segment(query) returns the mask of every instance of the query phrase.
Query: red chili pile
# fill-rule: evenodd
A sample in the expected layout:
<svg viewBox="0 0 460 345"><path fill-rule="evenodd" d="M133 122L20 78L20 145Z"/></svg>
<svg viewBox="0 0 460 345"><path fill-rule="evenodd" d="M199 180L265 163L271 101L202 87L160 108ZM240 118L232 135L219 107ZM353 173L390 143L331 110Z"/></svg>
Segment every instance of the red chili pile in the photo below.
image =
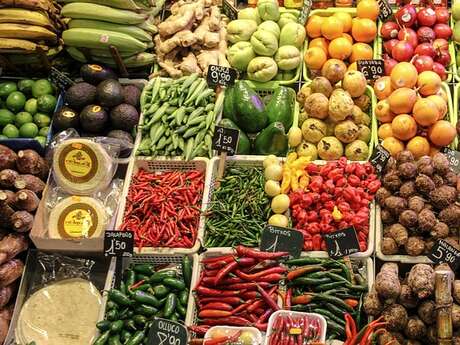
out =
<svg viewBox="0 0 460 345"><path fill-rule="evenodd" d="M312 344L316 342L320 343L320 338L322 330L320 322L318 318L312 318L311 316L305 315L301 316L285 314L278 314L272 324L272 327L268 336L268 345L277 345Z"/></svg>
<svg viewBox="0 0 460 345"><path fill-rule="evenodd" d="M368 162L364 164L353 162L349 164L344 156L339 161L329 162L324 165L309 164L306 169L310 177L308 191L299 190L289 194L291 213L294 227L303 233L304 239L303 251L326 250L326 244L322 237L323 234L353 226L357 233L361 251L365 251L367 247L367 239L369 231L369 205L381 184L372 165Z"/></svg>
<svg viewBox="0 0 460 345"><path fill-rule="evenodd" d="M200 216L200 208L204 187L204 173L200 171L149 172L140 170L132 179L128 194L123 223L120 230L129 230L134 232L136 247L162 247L189 248L193 246L196 239Z"/></svg>
<svg viewBox="0 0 460 345"><path fill-rule="evenodd" d="M268 319L273 312L280 309L277 304L278 296L278 282L285 278L286 269L279 264L278 259L290 255L286 252L262 252L242 246L236 246L236 255L229 255L207 258L202 261L202 272L199 281L194 290L196 296L198 319L198 326L193 326L189 328L199 335L203 335L212 326L220 325L237 326L252 326L266 332Z"/></svg>

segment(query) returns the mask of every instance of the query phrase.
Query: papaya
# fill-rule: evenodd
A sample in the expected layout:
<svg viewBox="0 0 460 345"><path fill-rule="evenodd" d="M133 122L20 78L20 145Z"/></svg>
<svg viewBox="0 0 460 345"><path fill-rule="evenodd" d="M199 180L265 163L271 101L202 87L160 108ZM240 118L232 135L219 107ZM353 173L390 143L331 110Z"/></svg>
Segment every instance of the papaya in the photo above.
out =
<svg viewBox="0 0 460 345"><path fill-rule="evenodd" d="M286 130L292 126L295 100L295 92L291 89L283 86L279 86L275 91L271 98L266 107L266 111L269 123L280 122L283 124Z"/></svg>
<svg viewBox="0 0 460 345"><path fill-rule="evenodd" d="M239 131L239 137L236 154L241 155L245 155L250 153L251 144L250 143L249 139L245 133L230 119L226 118L224 118L219 122L219 126L226 128L228 128L235 129Z"/></svg>
<svg viewBox="0 0 460 345"><path fill-rule="evenodd" d="M268 119L264 103L258 94L244 81L237 81L233 93L233 100L236 111L234 114L235 116L235 124L246 133L254 133L258 132L266 127L268 123Z"/></svg>
<svg viewBox="0 0 460 345"><path fill-rule="evenodd" d="M270 124L258 134L255 140L254 146L255 150L255 154L260 155L267 155L271 154L279 156L285 155L288 149L288 137L286 133L284 125L280 122L275 122Z"/></svg>

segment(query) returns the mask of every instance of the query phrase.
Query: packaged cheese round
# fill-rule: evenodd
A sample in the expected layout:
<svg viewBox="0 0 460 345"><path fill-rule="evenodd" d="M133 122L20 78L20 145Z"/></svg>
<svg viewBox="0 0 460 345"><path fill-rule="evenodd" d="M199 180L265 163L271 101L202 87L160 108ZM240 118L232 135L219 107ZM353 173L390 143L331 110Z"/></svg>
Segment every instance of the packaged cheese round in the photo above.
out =
<svg viewBox="0 0 460 345"><path fill-rule="evenodd" d="M92 140L81 138L76 138L63 141L56 148L53 154L53 175L58 185L68 193L82 195L91 195L108 187L113 177L115 163L103 145Z"/></svg>
<svg viewBox="0 0 460 345"><path fill-rule="evenodd" d="M105 207L102 202L94 198L83 196L76 196L74 195L66 198L59 202L51 210L49 214L48 225L48 233L50 238L57 239L70 239L93 238L100 237L105 229L107 220L107 213Z"/></svg>

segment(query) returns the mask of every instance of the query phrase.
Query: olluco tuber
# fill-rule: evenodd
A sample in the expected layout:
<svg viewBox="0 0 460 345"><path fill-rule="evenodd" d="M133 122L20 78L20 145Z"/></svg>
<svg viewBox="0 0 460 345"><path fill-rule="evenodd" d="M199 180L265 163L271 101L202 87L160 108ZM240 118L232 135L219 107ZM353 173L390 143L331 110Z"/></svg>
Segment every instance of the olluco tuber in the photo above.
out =
<svg viewBox="0 0 460 345"><path fill-rule="evenodd" d="M375 289L379 296L383 299L385 304L387 303L391 303L397 300L401 291L401 287L398 276L398 267L396 263L385 263L376 277L375 285Z"/></svg>
<svg viewBox="0 0 460 345"><path fill-rule="evenodd" d="M434 270L430 265L426 264L417 264L412 267L409 273L408 278L408 283L411 288L413 292L419 299L423 299L431 296L434 292Z"/></svg>
<svg viewBox="0 0 460 345"><path fill-rule="evenodd" d="M406 309L402 305L398 304L392 304L384 309L382 316L384 317L384 321L388 323L386 328L391 331L403 331L406 326L408 322L408 314Z"/></svg>
<svg viewBox="0 0 460 345"><path fill-rule="evenodd" d="M411 210L404 210L399 216L399 223L407 228L413 228L417 226L418 219L417 215L418 214Z"/></svg>
<svg viewBox="0 0 460 345"><path fill-rule="evenodd" d="M428 176L423 174L421 174L416 177L415 183L417 191L423 194L424 194L428 195L431 191L435 189L435 184L432 179Z"/></svg>
<svg viewBox="0 0 460 345"><path fill-rule="evenodd" d="M426 334L427 330L425 325L421 319L420 319L416 316L410 316L408 320L406 327L404 330L404 334L410 339L418 339L422 340L423 338Z"/></svg>
<svg viewBox="0 0 460 345"><path fill-rule="evenodd" d="M31 230L32 228L34 218L33 215L26 211L15 211L11 217L11 224L15 231L20 232L26 232Z"/></svg>
<svg viewBox="0 0 460 345"><path fill-rule="evenodd" d="M448 159L445 155L439 152L433 156L432 160L433 162L434 172L442 176L446 175L450 170L450 167Z"/></svg>
<svg viewBox="0 0 460 345"><path fill-rule="evenodd" d="M29 190L25 189L21 190L16 193L15 205L15 208L19 210L24 210L30 212L31 212L35 211L38 207L40 200L35 193Z"/></svg>
<svg viewBox="0 0 460 345"><path fill-rule="evenodd" d="M435 214L430 210L426 208L425 208L419 213L418 218L418 227L421 231L428 232L433 229L433 228L436 224L437 220Z"/></svg>
<svg viewBox="0 0 460 345"><path fill-rule="evenodd" d="M456 188L447 185L443 185L430 192L430 200L435 209L441 210L447 207L451 204L455 202L457 198L457 192Z"/></svg>
<svg viewBox="0 0 460 345"><path fill-rule="evenodd" d="M29 174L25 174L23 175L19 175L17 179L16 179L14 183L14 187L18 189L27 189L32 191L38 195L42 193L46 185L41 179L33 175Z"/></svg>

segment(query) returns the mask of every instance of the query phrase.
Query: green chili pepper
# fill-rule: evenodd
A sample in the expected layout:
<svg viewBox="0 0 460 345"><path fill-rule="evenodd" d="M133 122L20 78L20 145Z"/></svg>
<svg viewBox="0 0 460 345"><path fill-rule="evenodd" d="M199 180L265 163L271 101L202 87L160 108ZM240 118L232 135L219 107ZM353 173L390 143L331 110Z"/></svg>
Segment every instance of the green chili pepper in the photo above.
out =
<svg viewBox="0 0 460 345"><path fill-rule="evenodd" d="M128 341L127 340L133 335L127 330L123 329L121 332L121 337L120 337L122 342L124 343Z"/></svg>
<svg viewBox="0 0 460 345"><path fill-rule="evenodd" d="M159 283L163 281L163 279L168 278L173 278L177 277L177 275L176 271L172 270L167 270L163 271L160 271L155 273L151 276L149 281L150 281L151 284Z"/></svg>
<svg viewBox="0 0 460 345"><path fill-rule="evenodd" d="M108 345L122 345L121 341L120 340L120 335L116 334L117 335L114 335L109 338Z"/></svg>
<svg viewBox="0 0 460 345"><path fill-rule="evenodd" d="M124 329L134 331L138 330L137 329L137 328L133 320L131 319L127 320L125 320L124 323Z"/></svg>
<svg viewBox="0 0 460 345"><path fill-rule="evenodd" d="M138 326L142 328L144 327L146 322L147 322L147 318L143 315L134 315L132 319L133 319L134 323Z"/></svg>
<svg viewBox="0 0 460 345"><path fill-rule="evenodd" d="M185 289L181 291L178 296L179 301L182 305L182 306L186 307L187 305L189 293L189 290L187 289Z"/></svg>
<svg viewBox="0 0 460 345"><path fill-rule="evenodd" d="M170 293L169 295L168 293L167 299L165 305L163 309L165 319L166 318L170 318L176 308L177 304L177 297L174 293Z"/></svg>
<svg viewBox="0 0 460 345"><path fill-rule="evenodd" d="M103 333L94 341L93 345L105 345L108 340L110 335L110 331L108 330Z"/></svg>
<svg viewBox="0 0 460 345"><path fill-rule="evenodd" d="M111 289L108 294L109 301L110 300L111 300L115 302L119 305L123 306L127 306L131 304L131 300L124 294L118 290L116 289Z"/></svg>
<svg viewBox="0 0 460 345"><path fill-rule="evenodd" d="M161 284L160 285L156 285L153 289L155 296L156 297L160 299L166 296L169 292L169 290L165 285Z"/></svg>
<svg viewBox="0 0 460 345"><path fill-rule="evenodd" d="M118 333L122 329L124 324L122 320L118 320L113 322L112 322L110 326L110 329L112 333Z"/></svg>
<svg viewBox="0 0 460 345"><path fill-rule="evenodd" d="M132 335L126 343L125 345L137 345L141 343L143 341L145 334L143 331L138 331L133 335Z"/></svg>
<svg viewBox="0 0 460 345"><path fill-rule="evenodd" d="M116 309L112 309L107 312L105 316L107 320L112 321L114 321L118 319L119 317L118 311Z"/></svg>
<svg viewBox="0 0 460 345"><path fill-rule="evenodd" d="M178 290L183 290L185 289L185 285L184 281L178 279L172 278L166 278L164 279L163 280L163 284L171 288Z"/></svg>
<svg viewBox="0 0 460 345"><path fill-rule="evenodd" d="M157 308L160 306L159 300L153 295L149 293L142 291L136 291L133 295L133 299L137 302L144 304L152 305L153 306Z"/></svg>
<svg viewBox="0 0 460 345"><path fill-rule="evenodd" d="M111 322L107 320L101 320L103 321L99 321L96 325L97 328L102 332L109 330L111 325Z"/></svg>
<svg viewBox="0 0 460 345"><path fill-rule="evenodd" d="M158 312L158 309L152 306L144 304L142 304L138 306L137 305L134 311L138 314L140 314L146 316L151 316Z"/></svg>
<svg viewBox="0 0 460 345"><path fill-rule="evenodd" d="M186 286L190 286L191 282L192 272L192 259L187 255L186 254L183 258L182 263L182 273L184 281L186 285Z"/></svg>
<svg viewBox="0 0 460 345"><path fill-rule="evenodd" d="M128 288L134 284L135 282L135 273L133 270L129 269L127 270L126 270L124 274L125 278L124 278L127 288Z"/></svg>

